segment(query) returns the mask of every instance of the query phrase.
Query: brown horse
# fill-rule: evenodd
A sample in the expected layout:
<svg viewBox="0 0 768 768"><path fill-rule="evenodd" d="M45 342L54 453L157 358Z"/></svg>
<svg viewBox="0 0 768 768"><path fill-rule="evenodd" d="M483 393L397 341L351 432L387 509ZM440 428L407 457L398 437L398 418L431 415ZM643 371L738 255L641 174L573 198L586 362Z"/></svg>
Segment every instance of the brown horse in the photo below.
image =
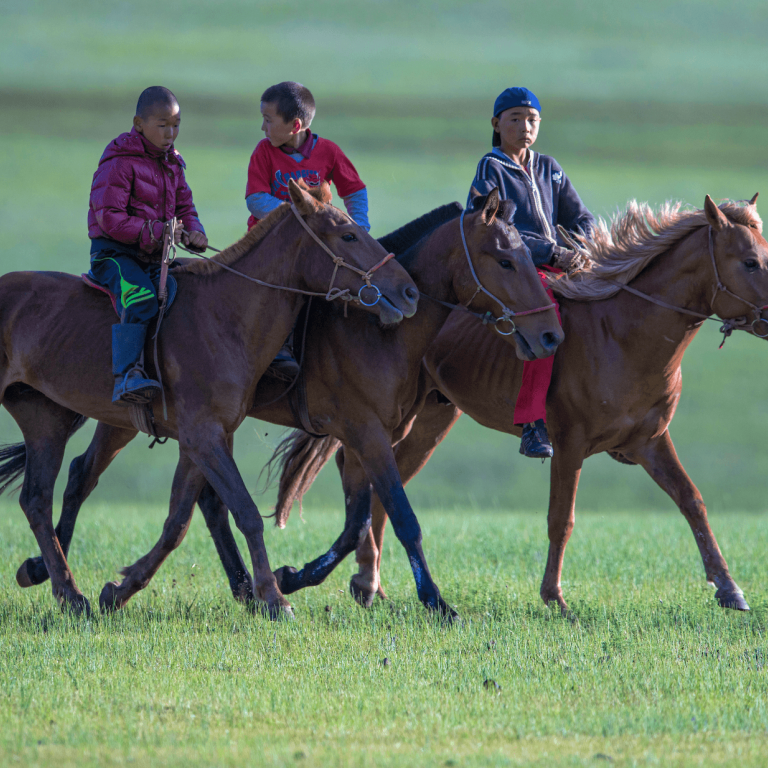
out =
<svg viewBox="0 0 768 768"><path fill-rule="evenodd" d="M422 549L420 527L402 488L391 447L409 428L413 413L420 409L424 386L420 374L422 356L457 302L470 303L479 312L498 313L497 301L478 287L488 289L506 306L521 314L517 335L505 337L525 359L551 354L562 339L559 323L519 235L503 220L509 213L494 190L475 213L457 220L461 206L446 206L383 239L388 248L401 254L400 260L430 300L423 300L415 317L394 329L383 329L360 315L344 320L340 312L328 306L313 307L303 344L306 350L303 362L307 382L306 399L313 427L345 443L350 460L345 465L343 482L347 499L349 528L328 553L299 572L287 567L275 572L284 594L323 580L343 557L352 552L370 523L372 485L383 502L412 565L420 599L430 608L451 616L456 615L443 599L430 574ZM100 424L85 459L74 461L59 530L64 548L69 546L78 506L92 489L99 475L130 436ZM237 599L251 598L250 579L229 527L227 509L208 487L199 500ZM275 423L298 426L287 398L276 400L286 385L266 377L259 385L250 415ZM46 575L35 558L22 565L20 583L39 583ZM115 604L122 605L137 590L125 581L114 589ZM154 573L156 560L152 554L140 564L144 573ZM468 251L462 245L461 226L465 226ZM173 525L188 525L188 519L174 519ZM479 282L472 278L472 262ZM185 514L192 516L191 504Z"/></svg>
<svg viewBox="0 0 768 768"><path fill-rule="evenodd" d="M689 523L702 556L707 580L715 585L720 606L748 610L743 594L732 578L710 527L702 497L680 464L668 431L681 392L681 364L684 352L708 314L729 319L753 310L746 325L738 318L735 324L763 338L768 330L762 310L768 302L768 244L761 235L762 223L754 206L756 197L745 207L725 203L720 209L707 196L704 211L687 212L665 207L657 218L647 207L633 206L613 223L612 236L603 228L593 244L584 244L594 262L592 270L573 279L555 281L566 340L558 352L547 403L547 420L555 451L552 463L548 528L550 547L540 595L546 603L556 602L564 613L568 609L559 584L565 548L574 526L575 497L582 464L587 457L605 451L622 463L640 464L678 506ZM485 334L475 320L454 312L425 357L425 367L434 387L408 435L394 449L404 484L419 472L463 411L484 426L519 436L520 428L513 423L514 406L521 382L522 366L494 336ZM371 532L356 550L360 571L352 577L352 592L362 604L370 604L377 592L385 597L380 585L381 552L386 518L385 508L375 499ZM278 508L280 515L307 489L320 469L296 453L288 455ZM326 442L302 446L306 456L332 454L334 446ZM619 284L627 284L653 300L620 289ZM343 468L347 461L346 452L336 460Z"/></svg>
<svg viewBox="0 0 768 768"><path fill-rule="evenodd" d="M381 265L387 251L343 213L293 184L290 189L292 204L279 207L241 240L210 262L195 263L176 271L180 293L161 330L161 371L168 402L168 419L159 421L158 432L179 441L180 457L173 482L171 509L193 503L207 479L226 502L247 539L253 562L256 594L264 601L272 617L291 610L272 573L263 540L263 522L238 471L231 453L232 436L251 406L256 385L287 336L306 298L301 291L346 296L361 286L360 276ZM6 274L0 281L0 399L22 429L26 448L25 478L20 501L36 537L57 599L78 612L90 606L78 589L51 523L53 483L59 471L67 438L82 414L134 433L127 410L110 403L110 304L75 277L58 273L21 273ZM396 262L388 262L374 275L383 296L374 306L363 307L388 325L415 314L419 293L405 270ZM187 527L168 525L164 532L165 539L181 540ZM288 288L276 291L253 283L260 280Z"/></svg>

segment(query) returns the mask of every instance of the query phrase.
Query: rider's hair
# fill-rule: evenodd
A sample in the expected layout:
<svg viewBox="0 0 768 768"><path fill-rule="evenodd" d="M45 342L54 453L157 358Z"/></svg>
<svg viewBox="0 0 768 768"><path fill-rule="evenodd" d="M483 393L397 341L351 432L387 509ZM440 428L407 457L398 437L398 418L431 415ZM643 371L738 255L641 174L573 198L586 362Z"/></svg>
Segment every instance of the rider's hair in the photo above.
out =
<svg viewBox="0 0 768 768"><path fill-rule="evenodd" d="M146 119L152 115L155 108L159 106L166 107L178 106L178 102L174 94L168 89L162 86L151 86L143 91L140 95L137 103L136 112L136 116Z"/></svg>
<svg viewBox="0 0 768 768"><path fill-rule="evenodd" d="M269 87L262 95L260 101L266 103L274 103L278 114L286 124L300 118L304 127L309 127L315 115L315 102L310 90L298 82L286 81Z"/></svg>

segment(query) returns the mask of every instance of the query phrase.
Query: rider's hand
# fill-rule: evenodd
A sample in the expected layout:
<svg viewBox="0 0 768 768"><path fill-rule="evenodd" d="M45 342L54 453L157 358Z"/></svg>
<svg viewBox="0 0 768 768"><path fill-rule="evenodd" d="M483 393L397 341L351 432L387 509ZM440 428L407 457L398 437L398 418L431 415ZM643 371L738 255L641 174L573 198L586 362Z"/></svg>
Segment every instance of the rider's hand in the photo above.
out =
<svg viewBox="0 0 768 768"><path fill-rule="evenodd" d="M208 241L206 236L203 232L197 231L193 231L188 234L183 235L183 244L189 246L198 250L202 251L206 249L208 245Z"/></svg>
<svg viewBox="0 0 768 768"><path fill-rule="evenodd" d="M559 246L555 246L553 250L553 256L554 266L561 268L566 274L571 275L586 268L590 265L590 261L587 256L580 252Z"/></svg>

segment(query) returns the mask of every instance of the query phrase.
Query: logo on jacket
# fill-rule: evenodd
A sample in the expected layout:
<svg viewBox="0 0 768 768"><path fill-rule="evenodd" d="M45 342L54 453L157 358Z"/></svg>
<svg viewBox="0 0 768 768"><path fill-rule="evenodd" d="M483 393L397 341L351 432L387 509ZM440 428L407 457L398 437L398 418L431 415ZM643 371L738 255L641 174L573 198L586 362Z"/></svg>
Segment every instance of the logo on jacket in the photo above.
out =
<svg viewBox="0 0 768 768"><path fill-rule="evenodd" d="M556 171L558 172L553 172L552 176L552 180L556 183L560 183L562 180L563 176L563 172L561 171Z"/></svg>
<svg viewBox="0 0 768 768"><path fill-rule="evenodd" d="M288 200L288 183L291 178L298 180L303 179L308 186L313 187L319 187L321 183L320 173L315 170L303 169L298 171L286 172L277 169L275 174L275 178L271 183L271 194Z"/></svg>

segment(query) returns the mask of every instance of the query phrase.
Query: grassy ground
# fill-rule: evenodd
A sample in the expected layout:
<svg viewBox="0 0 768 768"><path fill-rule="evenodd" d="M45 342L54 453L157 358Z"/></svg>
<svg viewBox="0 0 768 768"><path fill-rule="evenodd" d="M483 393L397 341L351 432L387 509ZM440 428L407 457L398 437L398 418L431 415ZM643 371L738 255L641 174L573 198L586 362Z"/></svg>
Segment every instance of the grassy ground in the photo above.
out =
<svg viewBox="0 0 768 768"><path fill-rule="evenodd" d="M563 587L580 620L573 625L539 605L538 588L546 555L544 514L549 468L517 456L517 441L462 421L410 489L436 580L466 621L450 631L424 618L399 544L389 536L383 576L392 600L362 612L347 597L348 563L321 588L294 597L297 621L273 626L232 603L200 519L152 585L118 616L76 622L58 612L47 587L21 592L12 579L17 565L37 548L16 504L0 504L0 765L161 765L763 765L768 747L766 703L766 515L733 512L766 509L764 489L767 358L756 339L732 338L720 353L715 329L704 330L685 355L683 395L671 432L683 462L704 493L721 546L753 609L747 616L718 610L690 534L678 514L614 514L615 509L673 509L642 471L597 456L582 474L577 529L568 552ZM344 147L368 185L376 236L441 203L464 199L478 159L489 148L489 109L498 92L512 83L530 86L545 103L538 150L557 157L592 210L606 216L632 197L657 203L676 198L700 206L705 196L743 198L767 189L765 131L768 99L768 10L761 0L727 4L711 0L528 3L317 0L306 7L248 0L118 3L0 0L0 272L22 269L86 270L85 215L92 172L107 141L128 128L137 94L149 84L164 83L179 95L184 116L179 146L211 243L225 245L241 235L247 218L243 198L247 160L259 138L258 95L271 83L296 78L311 87L319 103L314 129ZM79 585L92 602L115 570L142 555L157 536L176 458L175 445L147 452L138 439L108 472L83 515L71 559ZM339 485L332 469L324 473L308 500L310 520L267 535L273 565L300 564L329 544L339 525ZM237 435L237 459L252 486L279 433L271 426L247 422ZM0 443L19 439L15 424L0 411ZM69 457L86 446L88 428L72 442Z"/></svg>
<svg viewBox="0 0 768 768"><path fill-rule="evenodd" d="M568 550L563 588L579 620L571 624L539 603L538 587L546 555L545 518L536 514L429 513L423 516L426 551L443 594L461 613L465 623L449 630L426 617L418 602L405 558L393 536L388 539L382 568L390 599L365 612L345 592L353 562L346 562L320 587L293 596L295 622L271 624L232 602L202 520L196 519L182 548L171 557L149 588L118 615L78 621L59 613L46 586L23 592L14 584L14 569L36 546L19 510L3 504L0 528L5 554L0 568L0 764L69 766L148 764L199 766L276 765L598 765L610 761L618 765L762 765L768 744L766 564L762 554L768 544L766 515L732 513L714 520L722 549L753 608L747 615L717 609L689 530L679 515L582 514ZM70 558L81 589L94 601L103 582L146 550L159 531L162 509L126 505L88 508ZM295 515L285 531L268 531L272 564L300 564L329 544L342 521L338 515L310 509L304 524Z"/></svg>

